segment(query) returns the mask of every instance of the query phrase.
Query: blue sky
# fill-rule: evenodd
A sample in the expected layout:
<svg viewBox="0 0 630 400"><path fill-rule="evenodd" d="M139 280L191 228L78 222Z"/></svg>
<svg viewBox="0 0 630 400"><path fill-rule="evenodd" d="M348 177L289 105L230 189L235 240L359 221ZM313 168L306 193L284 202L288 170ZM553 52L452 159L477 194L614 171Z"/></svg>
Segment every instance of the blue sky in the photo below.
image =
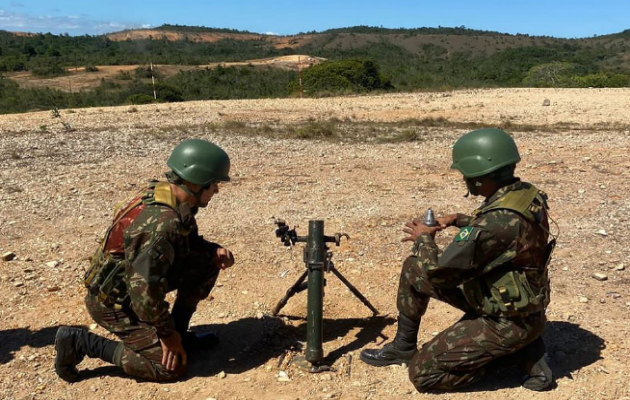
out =
<svg viewBox="0 0 630 400"><path fill-rule="evenodd" d="M568 38L578 38L617 33L630 28L630 0L531 0L527 1L513 0L459 0L453 1L425 0L336 0L298 1L209 0L205 1L185 0L176 1L156 0L147 1L95 0L0 0L0 30L78 35L94 35L132 28L155 27L165 23L174 24L226 28L284 35L360 25L381 26L388 28L443 27L465 26L469 28L514 34L519 33Z"/></svg>

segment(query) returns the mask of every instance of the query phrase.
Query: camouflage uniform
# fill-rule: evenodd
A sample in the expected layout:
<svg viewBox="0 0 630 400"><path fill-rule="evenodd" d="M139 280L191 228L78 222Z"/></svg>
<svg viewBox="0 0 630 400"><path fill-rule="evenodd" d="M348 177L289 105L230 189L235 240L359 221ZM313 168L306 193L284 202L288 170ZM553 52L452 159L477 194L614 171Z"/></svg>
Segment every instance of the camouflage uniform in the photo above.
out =
<svg viewBox="0 0 630 400"><path fill-rule="evenodd" d="M191 210L186 203L178 204L168 188L168 183L154 183L120 210L106 236L104 245L98 249L92 261L94 275L89 278L86 302L88 311L96 323L118 336L125 346L118 346L113 362L122 367L127 374L155 381L167 381L177 379L184 370L168 371L162 364L162 350L159 338L171 335L176 329L176 324L169 311L169 305L164 298L169 291L178 290L173 309L186 310L191 316L200 301L208 296L218 277L219 269L210 263L218 245L206 241L199 235L194 215L197 209ZM166 200L157 200L156 187L162 187L161 195L166 195Z"/></svg>
<svg viewBox="0 0 630 400"><path fill-rule="evenodd" d="M547 262L551 250L548 241L549 231L546 208L546 196L527 183L519 181L500 189L477 210L474 217L460 216L454 225L462 229L454 240L438 258L438 248L430 235L422 235L415 241L413 253L404 263L397 296L397 307L400 314L414 321L419 321L426 311L430 298L441 300L465 312L463 318L424 345L412 359L409 369L410 380L418 390L450 390L476 382L484 375L486 365L497 358L515 353L539 337L543 332L546 321L544 308L548 305L550 291L547 270ZM514 210L514 200L525 201L519 213ZM512 205L508 206L503 202L509 198ZM526 193L534 193L529 198Z"/></svg>

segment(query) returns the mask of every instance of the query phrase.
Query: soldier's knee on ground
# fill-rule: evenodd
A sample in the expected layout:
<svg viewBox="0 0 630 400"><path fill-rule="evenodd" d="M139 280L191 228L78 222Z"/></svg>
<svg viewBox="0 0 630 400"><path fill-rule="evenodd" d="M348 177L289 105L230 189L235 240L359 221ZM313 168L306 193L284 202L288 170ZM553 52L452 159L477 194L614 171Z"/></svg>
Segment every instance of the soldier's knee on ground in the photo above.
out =
<svg viewBox="0 0 630 400"><path fill-rule="evenodd" d="M168 371L161 363L155 360L161 360L161 349L153 349L148 352L144 351L141 353L135 352L129 348L125 348L122 353L120 364L124 372L132 376L156 382L170 382L175 381L182 377L186 370L186 367L180 367L173 371Z"/></svg>

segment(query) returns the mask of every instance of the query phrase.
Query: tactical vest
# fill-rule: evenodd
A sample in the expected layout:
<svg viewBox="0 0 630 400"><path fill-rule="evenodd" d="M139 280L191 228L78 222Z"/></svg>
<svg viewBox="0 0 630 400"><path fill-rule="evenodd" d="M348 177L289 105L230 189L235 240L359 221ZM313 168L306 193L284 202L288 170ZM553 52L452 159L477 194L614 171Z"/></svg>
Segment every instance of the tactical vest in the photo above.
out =
<svg viewBox="0 0 630 400"><path fill-rule="evenodd" d="M465 297L471 306L484 315L501 316L510 317L527 315L545 310L550 301L550 289L548 273L548 264L556 242L555 237L545 247L543 253L544 265L527 265L520 260L519 254L505 262L506 257L501 255L484 267L484 271L489 271L478 278L465 283L461 287ZM495 201L475 211L473 216L478 217L493 210L504 209L514 211L526 219L536 224L548 234L548 228L543 224L543 220L537 220L537 216L547 212L546 195L533 186L507 192Z"/></svg>
<svg viewBox="0 0 630 400"><path fill-rule="evenodd" d="M114 221L106 232L100 245L90 259L90 267L85 274L83 280L85 286L91 294L97 296L102 303L109 307L120 309L127 298L127 289L124 280L125 269L128 262L125 258L124 251L124 232L147 205L156 204L166 205L174 210L179 214L177 200L168 182L151 182L148 187L136 195L123 206L119 205L114 210Z"/></svg>

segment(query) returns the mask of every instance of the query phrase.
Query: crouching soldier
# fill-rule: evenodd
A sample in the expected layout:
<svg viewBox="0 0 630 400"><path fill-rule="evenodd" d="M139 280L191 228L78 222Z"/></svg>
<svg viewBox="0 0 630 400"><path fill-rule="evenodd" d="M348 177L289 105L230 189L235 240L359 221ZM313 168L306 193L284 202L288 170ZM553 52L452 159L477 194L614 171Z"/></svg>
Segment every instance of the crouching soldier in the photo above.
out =
<svg viewBox="0 0 630 400"><path fill-rule="evenodd" d="M185 372L188 352L212 347L218 340L214 334L197 335L188 330L190 320L200 301L207 298L217 279L220 270L231 267L234 262L232 253L219 245L205 240L198 233L195 216L199 208L206 207L213 196L219 192L219 183L229 181L230 160L226 152L213 143L204 140L192 139L181 142L173 151L167 162L170 171L166 173L166 181L155 181L116 211L113 222L105 234L102 243L91 259L91 265L85 277L87 309L95 322L117 336L121 341L109 340L79 328L59 327L55 341L55 369L58 376L69 382L77 381L79 377L77 366L85 356L98 358L121 367L129 375L154 381L173 381ZM165 299L167 292L178 290L171 311Z"/></svg>
<svg viewBox="0 0 630 400"><path fill-rule="evenodd" d="M461 172L470 194L483 196L486 200L472 215L454 214L437 218L438 226L430 227L417 220L408 222L403 230L408 236L402 240L414 242L413 253L403 264L397 296L398 324L396 338L381 349L364 350L360 356L364 362L376 366L405 363L409 365L409 378L419 391L457 389L478 381L491 364L519 364L527 374L522 386L535 391L547 390L553 386L552 374L545 360L545 348L542 337L546 322L545 311L551 297L547 266L556 239L549 241L548 207L546 195L534 186L514 177L515 165L521 160L516 145L507 133L498 129L480 129L468 133L457 141L452 149L453 167ZM420 323L431 298L445 302L463 311L462 319L436 336L417 350L417 339ZM450 226L460 228L453 241L438 258L439 250L434 240L435 233Z"/></svg>

